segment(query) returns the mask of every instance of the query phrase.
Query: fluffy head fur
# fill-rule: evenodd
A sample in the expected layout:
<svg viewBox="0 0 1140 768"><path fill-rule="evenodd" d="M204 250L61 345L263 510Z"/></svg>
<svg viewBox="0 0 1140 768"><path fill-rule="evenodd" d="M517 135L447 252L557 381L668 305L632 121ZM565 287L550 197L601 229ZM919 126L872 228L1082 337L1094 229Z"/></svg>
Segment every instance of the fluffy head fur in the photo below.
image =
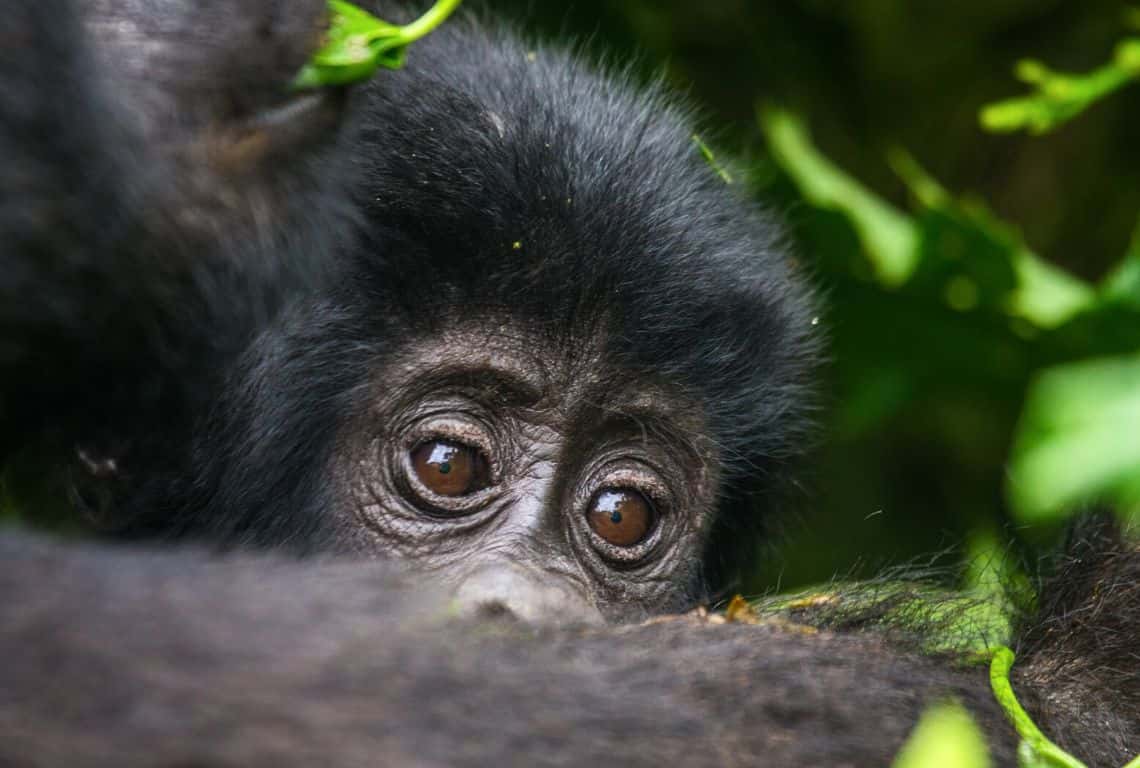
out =
<svg viewBox="0 0 1140 768"><path fill-rule="evenodd" d="M745 550L753 545L740 530L759 522L792 457L804 448L817 343L810 294L781 249L773 222L708 166L692 140L693 122L659 87L635 88L624 73L602 73L565 50L527 46L508 31L461 16L413 47L405 69L382 73L353 96L343 153L349 199L359 212L355 243L346 249L334 290L309 295L262 335L228 385L222 405L198 445L188 482L161 483L159 501L144 494L138 531L210 529L213 536L266 543L297 542L311 548L336 537L321 512L334 504L327 478L340 423L357 415L379 362L458 315L499 315L536 326L551 345L565 350L583 344L600 367L633 371L677 388L701 406L724 480L721 522ZM714 535L712 547L725 554L732 546Z"/></svg>

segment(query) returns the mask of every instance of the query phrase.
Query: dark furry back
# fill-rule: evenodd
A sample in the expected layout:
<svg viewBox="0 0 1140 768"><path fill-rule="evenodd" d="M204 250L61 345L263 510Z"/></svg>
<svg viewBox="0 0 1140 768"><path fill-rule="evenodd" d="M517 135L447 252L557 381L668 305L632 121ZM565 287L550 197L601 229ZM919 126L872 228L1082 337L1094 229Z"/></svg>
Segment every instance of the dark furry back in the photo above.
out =
<svg viewBox="0 0 1140 768"><path fill-rule="evenodd" d="M245 167L216 161L228 142L238 140L242 123L286 97L288 83L310 52L326 10L323 0L208 2L177 0L155 5L147 17L132 0L10 0L0 34L0 456L28 439L48 433L68 451L76 444L134 445L129 468L176 463L190 439L184 430L217 398L223 370L288 297L322 273L342 215L335 123L303 153Z"/></svg>
<svg viewBox="0 0 1140 768"><path fill-rule="evenodd" d="M1097 514L1076 527L1050 578L1041 586L1038 613L1029 619L1018 640L1014 684L1032 692L1031 706L1048 725L1046 732L1055 742L1079 755L1116 755L1117 766L1140 753L1140 545L1127 539L1108 514Z"/></svg>
<svg viewBox="0 0 1140 768"><path fill-rule="evenodd" d="M0 765L25 766L414 766L698 766L888 765L926 705L951 695L979 716L1000 765L1013 765L1014 741L989 693L984 668L960 668L891 648L873 636L809 632L793 626L714 625L684 617L641 626L553 629L500 620L448 621L448 606L432 593L402 588L398 575L378 563L304 561L99 548L9 536L0 540Z"/></svg>
<svg viewBox="0 0 1140 768"><path fill-rule="evenodd" d="M0 763L13 766L176 765L529 765L715 766L888 765L927 705L951 696L965 704L984 728L996 765L1014 766L1016 738L990 693L986 667L905 651L873 632L816 631L786 622L717 625L682 616L639 626L553 629L500 620L454 621L437 595L410 587L383 563L323 562L100 548L7 535L0 542ZM1043 594L1044 616L1021 636L1014 688L1042 730L1091 767L1119 768L1140 749L1136 682L1137 580L1140 552L1108 533L1085 538L1065 559L1071 564Z"/></svg>
<svg viewBox="0 0 1140 768"><path fill-rule="evenodd" d="M124 225L123 212L128 203L124 179L130 145L116 118L101 100L100 84L92 76L93 58L82 34L78 15L65 0L15 0L5 5L5 22L0 29L0 331L0 456L50 407L60 403L36 404L35 415L28 415L29 399L50 394L54 378L75 380L82 368L73 364L86 344L96 341L94 330L123 296L108 275L120 269L109 243ZM108 355L121 354L113 339L108 339Z"/></svg>

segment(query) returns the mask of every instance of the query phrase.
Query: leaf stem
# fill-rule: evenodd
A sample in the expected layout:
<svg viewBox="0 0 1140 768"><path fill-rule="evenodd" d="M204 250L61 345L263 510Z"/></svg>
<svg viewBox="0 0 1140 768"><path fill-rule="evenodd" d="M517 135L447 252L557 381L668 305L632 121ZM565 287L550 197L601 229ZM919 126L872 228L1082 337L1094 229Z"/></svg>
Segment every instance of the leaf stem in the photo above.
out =
<svg viewBox="0 0 1140 768"><path fill-rule="evenodd" d="M416 41L438 27L460 4L463 0L439 0L432 7L416 20L400 28L399 36L402 42L406 44Z"/></svg>
<svg viewBox="0 0 1140 768"><path fill-rule="evenodd" d="M1043 734L1017 700L1010 681L1009 675L1016 655L1010 648L1002 646L995 651L990 669L990 677L991 687L997 701L1022 740L1022 746L1018 754L1028 750L1036 760L1034 764L1062 768L1086 768L1085 764L1070 755L1053 743Z"/></svg>

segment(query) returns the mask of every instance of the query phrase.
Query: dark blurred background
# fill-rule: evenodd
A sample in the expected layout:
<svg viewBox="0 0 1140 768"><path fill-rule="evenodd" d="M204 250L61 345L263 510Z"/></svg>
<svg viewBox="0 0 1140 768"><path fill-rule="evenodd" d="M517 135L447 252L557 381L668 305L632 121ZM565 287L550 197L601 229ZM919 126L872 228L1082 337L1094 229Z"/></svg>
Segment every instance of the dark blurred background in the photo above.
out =
<svg viewBox="0 0 1140 768"><path fill-rule="evenodd" d="M1108 61L1115 43L1128 34L1129 5L1101 0L961 0L953 3L906 0L699 0L486 0L482 4L545 39L581 41L590 50L622 63L632 60L646 79L660 72L703 111L703 136L787 222L801 261L813 272L826 300L824 323L831 337L822 443L807 462L804 489L795 502L801 518L776 557L748 588L794 587L839 575L863 575L939 550L951 558L973 552L979 542L1011 543L1029 557L1058 534L1064 519L1023 519L1009 512L1006 467L1028 386L1042 367L1090 356L1134 351L1140 342L1132 333L1112 335L1070 328L1044 334L997 312L951 310L945 302L904 290L888 290L869 279L858 241L844 218L804 203L769 155L755 117L758 102L783 104L810 124L816 145L830 160L900 209L908 209L908 192L884 159L889 147L908 149L947 189L983 198L1000 218L1014 225L1037 255L1096 283L1127 251L1140 209L1140 140L1140 88L1120 92L1047 136L989 135L978 126L981 105L1026 92L1010 73L1016 60L1034 56L1059 70L1082 72Z"/></svg>

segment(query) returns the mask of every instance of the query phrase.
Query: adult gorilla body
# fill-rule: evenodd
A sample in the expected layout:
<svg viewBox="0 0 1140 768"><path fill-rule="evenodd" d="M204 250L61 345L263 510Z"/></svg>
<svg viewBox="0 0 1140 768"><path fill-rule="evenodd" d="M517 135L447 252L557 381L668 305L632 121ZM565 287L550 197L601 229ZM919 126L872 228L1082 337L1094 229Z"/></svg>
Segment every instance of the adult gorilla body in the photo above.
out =
<svg viewBox="0 0 1140 768"><path fill-rule="evenodd" d="M455 619L445 599L378 563L301 561L245 556L217 557L194 551L105 549L8 536L0 544L0 764L16 766L202 766L383 765L658 766L665 762L694 766L889 765L926 706L954 697L981 723L995 765L1014 766L1017 740L990 692L986 669L951 657L925 657L872 630L818 631L787 622L715 625L683 617L639 625L557 628L494 618ZM1140 621L1140 550L1126 548L1106 529L1089 529L1044 591L1045 606L1019 633L1012 685L1045 734L1090 766L1121 767L1140 748L1140 675L1134 655Z"/></svg>

